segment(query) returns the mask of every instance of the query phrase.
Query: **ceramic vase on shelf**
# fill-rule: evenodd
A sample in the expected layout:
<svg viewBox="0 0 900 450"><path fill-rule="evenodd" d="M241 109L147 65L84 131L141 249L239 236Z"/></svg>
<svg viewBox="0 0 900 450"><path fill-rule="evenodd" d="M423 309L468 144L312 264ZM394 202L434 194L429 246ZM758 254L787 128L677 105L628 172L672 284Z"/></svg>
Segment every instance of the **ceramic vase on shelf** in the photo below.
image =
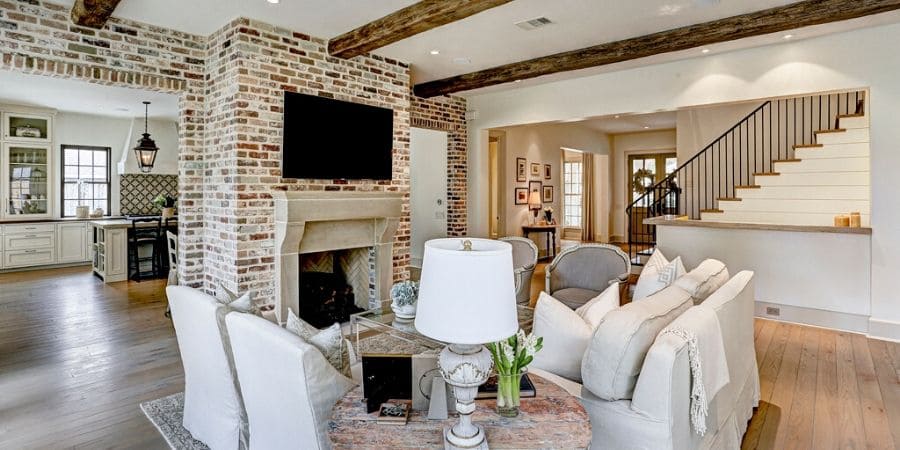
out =
<svg viewBox="0 0 900 450"><path fill-rule="evenodd" d="M391 308L396 318L402 320L411 320L415 318L416 312L416 304L418 296L418 283L411 281L403 281L393 285L390 292L392 302Z"/></svg>

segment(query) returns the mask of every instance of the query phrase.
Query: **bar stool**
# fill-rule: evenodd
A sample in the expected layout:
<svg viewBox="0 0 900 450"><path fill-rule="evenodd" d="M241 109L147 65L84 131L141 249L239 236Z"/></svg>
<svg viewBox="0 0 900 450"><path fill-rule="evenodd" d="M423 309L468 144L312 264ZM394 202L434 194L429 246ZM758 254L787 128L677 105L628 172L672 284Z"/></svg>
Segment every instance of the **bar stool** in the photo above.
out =
<svg viewBox="0 0 900 450"><path fill-rule="evenodd" d="M177 270L177 258L178 236L167 228L166 235L166 242L168 258L168 268L169 272L168 275L167 286L177 285L179 284ZM164 316L171 318L171 310L168 304ZM167 221L167 225L168 227L168 219Z"/></svg>
<svg viewBox="0 0 900 450"><path fill-rule="evenodd" d="M161 219L158 217L147 217L145 218L136 218L132 219L131 231L129 238L129 260L130 278L137 281L140 281L146 278L154 278L159 276L160 270L160 255L158 251L159 245L161 238ZM142 271L141 263L151 262L151 271ZM141 257L141 249L150 249L150 255ZM142 224L155 223L155 226Z"/></svg>

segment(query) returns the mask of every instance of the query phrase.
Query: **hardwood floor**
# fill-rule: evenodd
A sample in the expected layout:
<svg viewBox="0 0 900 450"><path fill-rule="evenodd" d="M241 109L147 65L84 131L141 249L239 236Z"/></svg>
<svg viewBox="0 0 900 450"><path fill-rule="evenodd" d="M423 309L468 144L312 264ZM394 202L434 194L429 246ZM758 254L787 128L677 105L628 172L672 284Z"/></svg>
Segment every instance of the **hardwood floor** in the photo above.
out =
<svg viewBox="0 0 900 450"><path fill-rule="evenodd" d="M183 390L182 368L171 322L163 314L166 303L164 293L165 280L104 284L92 276L88 267L0 274L0 426L0 449L50 448L167 448L166 444L138 407L139 403Z"/></svg>
<svg viewBox="0 0 900 450"><path fill-rule="evenodd" d="M91 275L85 267L0 275L0 449L63 448L166 448L163 440L142 413L137 404L183 390L182 370L171 322L162 315L165 308L164 280L105 285ZM859 335L765 320L755 321L756 355L760 371L762 400L750 424L742 447L748 449L809 449L852 448L890 449L900 447L900 344L868 339ZM535 299L543 286L543 263L535 272L533 291Z"/></svg>

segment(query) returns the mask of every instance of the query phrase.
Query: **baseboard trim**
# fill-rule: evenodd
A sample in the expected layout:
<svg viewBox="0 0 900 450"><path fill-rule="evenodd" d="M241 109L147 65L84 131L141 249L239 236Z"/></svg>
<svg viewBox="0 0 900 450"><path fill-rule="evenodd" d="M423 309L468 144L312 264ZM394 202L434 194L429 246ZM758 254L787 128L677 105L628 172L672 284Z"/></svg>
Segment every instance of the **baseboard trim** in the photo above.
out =
<svg viewBox="0 0 900 450"><path fill-rule="evenodd" d="M870 329L870 320L869 316L844 313L765 302L755 301L755 316L761 318L840 330L857 333L868 334ZM780 314L776 316L765 313L768 307L780 308Z"/></svg>
<svg viewBox="0 0 900 450"><path fill-rule="evenodd" d="M869 318L869 322L868 337L881 340L887 340L896 342L900 342L900 322L881 320Z"/></svg>

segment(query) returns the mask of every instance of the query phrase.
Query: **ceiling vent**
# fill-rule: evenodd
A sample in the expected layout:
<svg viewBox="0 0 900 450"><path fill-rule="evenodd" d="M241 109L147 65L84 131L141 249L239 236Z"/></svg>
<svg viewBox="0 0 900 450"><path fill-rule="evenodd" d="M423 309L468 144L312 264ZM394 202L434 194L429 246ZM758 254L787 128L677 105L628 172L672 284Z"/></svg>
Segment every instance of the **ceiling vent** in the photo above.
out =
<svg viewBox="0 0 900 450"><path fill-rule="evenodd" d="M515 25L527 31L529 31L552 24L554 23L549 19L545 17L540 17L532 19L526 20L515 23Z"/></svg>

